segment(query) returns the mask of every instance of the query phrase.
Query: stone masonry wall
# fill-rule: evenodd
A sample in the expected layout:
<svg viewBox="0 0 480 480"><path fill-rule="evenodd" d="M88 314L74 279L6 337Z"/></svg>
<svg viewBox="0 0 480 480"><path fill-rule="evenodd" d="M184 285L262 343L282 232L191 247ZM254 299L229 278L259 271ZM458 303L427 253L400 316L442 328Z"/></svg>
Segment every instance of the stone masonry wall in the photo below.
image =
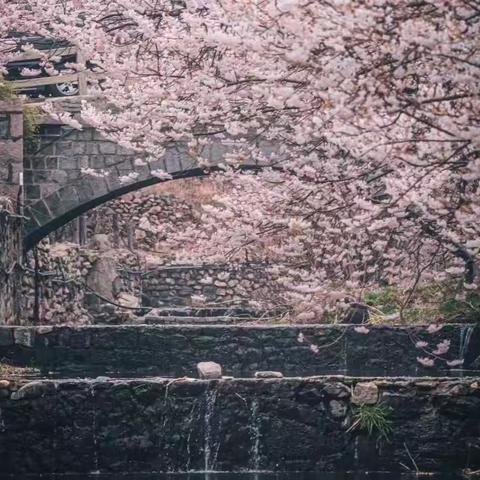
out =
<svg viewBox="0 0 480 480"><path fill-rule="evenodd" d="M23 104L21 100L13 100L9 101L0 101L0 197L5 196L9 198L16 205L17 198L20 181L20 174L23 168Z"/></svg>
<svg viewBox="0 0 480 480"><path fill-rule="evenodd" d="M89 179L80 171L87 168L100 169L110 166L114 167L117 175L128 174L134 167L135 154L124 149L112 142L107 140L91 128L84 128L81 132L65 126L47 124L42 126L38 136L38 146L36 150L28 155L25 160L25 178L27 202L31 203L47 197L58 190L60 186L71 185L77 185Z"/></svg>
<svg viewBox="0 0 480 480"><path fill-rule="evenodd" d="M405 472L405 466L425 472L446 472L468 468L474 470L480 468L480 385L477 379L365 379L338 377L324 378L259 379L207 381L183 379L173 382L167 379L38 381L29 383L5 380L0 383L0 462L3 474L52 473L107 473L119 475L136 472L235 471L253 470L341 472L350 471L376 471ZM356 413L361 403L372 409L378 403L389 409L388 418L392 427L387 439L379 440L377 430L370 435L356 421Z"/></svg>
<svg viewBox="0 0 480 480"><path fill-rule="evenodd" d="M162 267L144 274L142 280L142 302L143 306L161 307L172 306L213 304L219 306L224 306L234 304L245 304L250 301L259 301L270 296L275 285L272 275L268 273L268 265L260 264L244 264L242 265L201 265L197 266L187 265L175 265Z"/></svg>
<svg viewBox="0 0 480 480"><path fill-rule="evenodd" d="M138 249L144 251L154 251L159 254L159 258L164 264L174 258L175 252L170 248L165 248L162 243L170 234L184 228L193 218L192 205L172 196L153 193L147 195L141 190L134 193L125 195L118 199L107 202L83 215L86 230L85 241L89 242L95 234L103 234L108 235L111 243L114 247ZM78 235L78 226L74 220L52 234L51 238L56 241L77 241Z"/></svg>
<svg viewBox="0 0 480 480"><path fill-rule="evenodd" d="M434 367L423 367L416 359L426 353L415 346L416 341L426 341L433 349L441 341L450 340L450 351L444 356L445 360L464 359L464 369L480 369L480 328L467 325L444 325L441 330L431 335L425 327L371 326L368 334L358 333L353 325L290 326L286 325L202 326L171 326L148 325L70 327L66 326L20 327L0 327L0 357L6 364L39 368L40 373L67 376L143 376L148 375L177 377L197 375L196 364L201 361L215 361L223 366L224 374L250 378L258 370L278 370L289 376L336 374L363 375L409 375L422 376L450 374L451 370L445 362L437 360Z"/></svg>
<svg viewBox="0 0 480 480"><path fill-rule="evenodd" d="M21 218L4 209L0 206L0 324L14 324L17 322L20 308L21 280L22 272L22 223Z"/></svg>

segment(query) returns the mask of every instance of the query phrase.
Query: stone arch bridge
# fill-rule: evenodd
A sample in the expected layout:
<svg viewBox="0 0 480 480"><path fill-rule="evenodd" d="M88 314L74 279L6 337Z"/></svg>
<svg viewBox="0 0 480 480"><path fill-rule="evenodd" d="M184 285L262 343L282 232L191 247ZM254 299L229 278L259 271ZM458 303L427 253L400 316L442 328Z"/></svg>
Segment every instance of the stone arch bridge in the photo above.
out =
<svg viewBox="0 0 480 480"><path fill-rule="evenodd" d="M208 151L202 153L202 158L207 158L212 166L208 171L198 165L195 159L188 155L185 145L176 144L166 149L165 155L157 161L146 164L137 161L139 154L128 150L108 140L92 128L85 128L81 131L53 123L46 123L41 126L33 153L26 155L24 159L24 172L26 231L24 244L27 251L48 234L94 207L129 192L164 181L155 175L155 171L161 170L169 173L173 179L178 179L204 175L219 168L215 166L224 162L226 153L232 150L233 144L217 142L208 147ZM248 161L239 168L246 169L257 169L265 165ZM96 176L85 173L85 169L107 172L105 176ZM135 178L127 183L122 182L120 178L134 172ZM266 156L271 154L273 150L265 144L261 147Z"/></svg>

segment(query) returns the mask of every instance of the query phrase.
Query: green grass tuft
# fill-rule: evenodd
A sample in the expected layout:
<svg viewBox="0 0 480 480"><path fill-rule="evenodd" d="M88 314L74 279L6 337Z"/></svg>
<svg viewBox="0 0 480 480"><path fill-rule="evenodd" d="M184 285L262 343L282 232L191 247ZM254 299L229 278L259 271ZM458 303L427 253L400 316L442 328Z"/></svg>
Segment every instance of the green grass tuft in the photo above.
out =
<svg viewBox="0 0 480 480"><path fill-rule="evenodd" d="M357 429L366 433L371 437L375 437L379 441L384 440L389 442L389 436L393 430L392 424L390 417L392 410L391 408L381 403L373 405L361 405L355 408L354 413L354 421L350 429L353 430Z"/></svg>

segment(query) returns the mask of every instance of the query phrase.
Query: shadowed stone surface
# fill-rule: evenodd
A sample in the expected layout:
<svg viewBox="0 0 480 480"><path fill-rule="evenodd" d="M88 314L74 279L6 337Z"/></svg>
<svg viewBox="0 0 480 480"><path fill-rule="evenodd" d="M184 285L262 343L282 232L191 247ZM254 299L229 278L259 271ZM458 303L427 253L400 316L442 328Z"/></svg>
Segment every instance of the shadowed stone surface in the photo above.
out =
<svg viewBox="0 0 480 480"><path fill-rule="evenodd" d="M66 376L89 375L139 376L152 375L181 376L197 376L196 363L208 360L222 365L225 375L251 377L259 370L281 371L285 376L336 374L363 376L403 375L424 376L450 373L447 364L438 362L435 368L423 368L416 360L418 352L411 338L428 338L433 346L444 339L451 340L451 347L446 359L458 358L461 351L465 352L465 368L479 368L480 352L479 327L463 325L446 325L434 335L426 334L426 327L371 326L369 335L356 333L353 326L309 325L150 325L98 326L76 327L60 326L26 327L0 327L0 357L5 362L21 366L37 367L45 374L49 372ZM318 354L311 351L312 343L319 348ZM467 336L470 340L466 346L461 343ZM305 338L301 344L298 339L300 332ZM472 329L471 335L465 335L466 329Z"/></svg>
<svg viewBox="0 0 480 480"><path fill-rule="evenodd" d="M480 468L479 450L474 445L479 440L480 410L480 392L472 379L407 379L373 379L378 387L380 401L391 408L392 431L388 443L379 442L359 429L348 430L354 421L355 409L348 394L359 380L354 378L289 378L291 379L205 381L185 380L172 381L160 379L37 382L26 398L12 392L21 386L11 384L6 391L7 395L1 398L0 461L3 473L72 473L103 472L118 473L163 471L208 470L236 471L250 469L289 471L341 471L350 470L403 471L410 461L405 445L421 471L446 472L454 468Z"/></svg>

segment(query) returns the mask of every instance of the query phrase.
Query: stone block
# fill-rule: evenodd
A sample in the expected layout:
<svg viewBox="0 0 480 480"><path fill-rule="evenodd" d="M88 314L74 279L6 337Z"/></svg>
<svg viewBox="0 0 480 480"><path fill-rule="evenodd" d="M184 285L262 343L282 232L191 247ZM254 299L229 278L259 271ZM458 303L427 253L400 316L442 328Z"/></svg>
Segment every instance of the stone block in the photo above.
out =
<svg viewBox="0 0 480 480"><path fill-rule="evenodd" d="M15 344L24 346L29 347L33 347L35 342L35 333L36 333L34 328L23 327L19 327L14 329L14 338Z"/></svg>
<svg viewBox="0 0 480 480"><path fill-rule="evenodd" d="M98 145L98 149L101 154L109 155L116 154L117 152L118 147L115 143L106 141L108 142L98 142L97 147Z"/></svg>
<svg viewBox="0 0 480 480"><path fill-rule="evenodd" d="M0 327L0 346L10 346L14 344L14 340L13 329L8 327Z"/></svg>
<svg viewBox="0 0 480 480"><path fill-rule="evenodd" d="M378 400L379 396L379 390L377 385L373 382L361 382L356 384L353 390L351 402L354 404L359 405L365 404L369 405L376 404Z"/></svg>
<svg viewBox="0 0 480 480"><path fill-rule="evenodd" d="M222 366L217 363L208 361L210 362L199 362L197 365L197 370L200 378L209 380L214 379L222 379Z"/></svg>
<svg viewBox="0 0 480 480"><path fill-rule="evenodd" d="M36 398L41 397L45 395L55 393L55 385L49 381L48 383L39 381L34 382L30 382L23 386L18 390L12 393L11 398L13 400L19 400Z"/></svg>
<svg viewBox="0 0 480 480"><path fill-rule="evenodd" d="M283 374L281 372L275 371L259 371L255 372L254 377L259 379L272 378L283 378Z"/></svg>
<svg viewBox="0 0 480 480"><path fill-rule="evenodd" d="M347 415L348 407L346 403L342 401L336 400L331 400L329 403L329 408L331 413L334 418L343 418Z"/></svg>

